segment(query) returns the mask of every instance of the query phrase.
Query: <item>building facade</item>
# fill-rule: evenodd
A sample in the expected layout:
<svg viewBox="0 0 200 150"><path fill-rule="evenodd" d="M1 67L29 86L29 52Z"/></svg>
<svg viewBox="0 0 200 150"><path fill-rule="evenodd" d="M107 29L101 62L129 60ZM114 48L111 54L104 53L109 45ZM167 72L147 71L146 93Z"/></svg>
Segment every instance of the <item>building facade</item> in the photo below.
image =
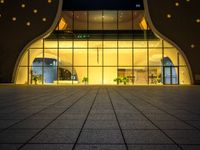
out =
<svg viewBox="0 0 200 150"><path fill-rule="evenodd" d="M125 2L126 5L120 7L121 1L116 6L99 4L95 4L85 5L81 4L77 6L76 2L68 1L64 1L63 8L61 14L56 17L56 24L49 29L48 34L42 35L24 47L23 51L18 56L18 60L15 66L15 70L13 74L13 82L17 84L21 84L58 85L82 85L86 84L93 85L118 85L122 84L131 85L186 85L194 83L194 78L198 79L198 74L194 74L190 62L182 49L171 39L167 38L157 29L149 15L150 7L143 7L143 1ZM172 14L166 13L165 20L172 20ZM46 18L43 17L41 21L46 22ZM191 48L197 44L191 44L190 47ZM152 6L145 2L146 6Z"/></svg>

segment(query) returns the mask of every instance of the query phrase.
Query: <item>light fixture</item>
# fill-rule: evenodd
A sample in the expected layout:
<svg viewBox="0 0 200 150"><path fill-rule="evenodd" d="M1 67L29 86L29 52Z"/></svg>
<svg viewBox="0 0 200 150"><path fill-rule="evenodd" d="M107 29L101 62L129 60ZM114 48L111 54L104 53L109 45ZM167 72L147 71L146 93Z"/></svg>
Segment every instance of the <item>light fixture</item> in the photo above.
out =
<svg viewBox="0 0 200 150"><path fill-rule="evenodd" d="M177 2L176 1L175 6L179 6L179 2Z"/></svg>
<svg viewBox="0 0 200 150"><path fill-rule="evenodd" d="M29 22L27 22L26 25L29 26L32 24Z"/></svg>
<svg viewBox="0 0 200 150"><path fill-rule="evenodd" d="M46 18L42 18L42 21L45 22L46 22Z"/></svg>
<svg viewBox="0 0 200 150"><path fill-rule="evenodd" d="M24 8L27 6L24 4L22 4L21 7Z"/></svg>
<svg viewBox="0 0 200 150"><path fill-rule="evenodd" d="M1 0L0 3L4 3L4 0Z"/></svg>
<svg viewBox="0 0 200 150"><path fill-rule="evenodd" d="M171 14L167 14L166 17L169 19L172 17Z"/></svg>
<svg viewBox="0 0 200 150"><path fill-rule="evenodd" d="M39 10L35 9L32 11L36 14L38 11Z"/></svg>
<svg viewBox="0 0 200 150"><path fill-rule="evenodd" d="M52 3L52 0L48 0L48 3Z"/></svg>
<svg viewBox="0 0 200 150"><path fill-rule="evenodd" d="M193 44L190 45L191 48L195 48L195 45Z"/></svg>
<svg viewBox="0 0 200 150"><path fill-rule="evenodd" d="M200 23L200 18L196 19L196 22L199 23Z"/></svg>
<svg viewBox="0 0 200 150"><path fill-rule="evenodd" d="M17 18L16 17L12 17L12 20L15 21L16 21Z"/></svg>

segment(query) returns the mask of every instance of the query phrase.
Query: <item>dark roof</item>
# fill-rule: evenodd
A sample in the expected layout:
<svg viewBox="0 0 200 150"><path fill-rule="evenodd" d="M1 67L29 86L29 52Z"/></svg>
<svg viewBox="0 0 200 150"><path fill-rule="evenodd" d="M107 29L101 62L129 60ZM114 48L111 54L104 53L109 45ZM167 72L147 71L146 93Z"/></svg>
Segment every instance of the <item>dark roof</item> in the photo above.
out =
<svg viewBox="0 0 200 150"><path fill-rule="evenodd" d="M63 6L63 10L142 10L144 9L143 4L143 0L63 0L64 2Z"/></svg>

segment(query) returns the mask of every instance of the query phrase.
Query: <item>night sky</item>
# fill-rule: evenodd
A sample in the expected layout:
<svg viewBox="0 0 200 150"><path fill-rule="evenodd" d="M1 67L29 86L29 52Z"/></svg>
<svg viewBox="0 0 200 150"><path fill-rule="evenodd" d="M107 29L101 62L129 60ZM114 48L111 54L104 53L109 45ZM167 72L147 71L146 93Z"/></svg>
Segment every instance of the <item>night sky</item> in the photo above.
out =
<svg viewBox="0 0 200 150"><path fill-rule="evenodd" d="M124 10L143 9L143 0L63 0L64 2L63 6L63 10Z"/></svg>

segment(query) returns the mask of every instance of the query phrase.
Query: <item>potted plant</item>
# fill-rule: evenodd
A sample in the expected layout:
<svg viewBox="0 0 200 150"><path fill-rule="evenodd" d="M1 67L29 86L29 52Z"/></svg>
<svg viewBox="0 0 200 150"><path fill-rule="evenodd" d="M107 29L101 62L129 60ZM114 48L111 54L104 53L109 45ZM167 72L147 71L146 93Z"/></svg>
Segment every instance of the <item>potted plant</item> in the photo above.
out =
<svg viewBox="0 0 200 150"><path fill-rule="evenodd" d="M83 77L82 82L85 83L85 86L88 82L88 77Z"/></svg>
<svg viewBox="0 0 200 150"><path fill-rule="evenodd" d="M33 75L33 80L35 84L36 86L39 79L39 76L35 75L34 77Z"/></svg>
<svg viewBox="0 0 200 150"><path fill-rule="evenodd" d="M115 78L113 81L118 83L116 84L118 85L122 82L122 78L120 77Z"/></svg>
<svg viewBox="0 0 200 150"><path fill-rule="evenodd" d="M124 84L125 85L129 82L129 78L128 77L124 77L123 76L122 81Z"/></svg>

